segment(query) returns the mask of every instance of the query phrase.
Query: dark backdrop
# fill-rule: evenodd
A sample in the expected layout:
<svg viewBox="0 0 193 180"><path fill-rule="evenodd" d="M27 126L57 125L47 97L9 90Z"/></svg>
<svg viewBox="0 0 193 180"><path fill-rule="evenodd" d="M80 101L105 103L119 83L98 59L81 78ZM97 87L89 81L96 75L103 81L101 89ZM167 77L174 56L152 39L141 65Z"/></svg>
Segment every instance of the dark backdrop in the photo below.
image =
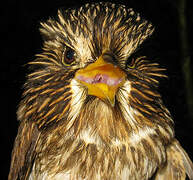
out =
<svg viewBox="0 0 193 180"><path fill-rule="evenodd" d="M64 7L66 8L83 4L90 1L78 1L72 0L68 2L64 0L47 1L42 1L38 2L34 1L17 1L11 0L5 2L5 4L1 4L0 18L1 40L0 68L1 106L0 128L1 142L1 153L2 153L0 161L2 165L1 170L2 179L7 179L12 149L15 136L16 136L18 124L16 117L16 112L17 106L21 98L22 86L25 80L25 76L27 72L25 64L34 58L34 54L40 52L42 44L42 41L38 30L40 21L44 21L50 16L55 17L58 7ZM161 81L160 90L166 105L169 109L175 121L176 136L180 141L182 145L193 159L192 135L193 133L193 121L188 116L185 98L184 80L181 73L180 52L178 20L177 10L175 4L179 1L171 0L125 0L120 1L111 1L114 2L124 4L132 8L154 24L155 30L151 40L145 42L141 49L140 53L156 60L163 66L167 68L167 73L169 78ZM191 36L193 20L192 19L192 9L189 1L187 10L190 51L191 57L192 43L193 37Z"/></svg>

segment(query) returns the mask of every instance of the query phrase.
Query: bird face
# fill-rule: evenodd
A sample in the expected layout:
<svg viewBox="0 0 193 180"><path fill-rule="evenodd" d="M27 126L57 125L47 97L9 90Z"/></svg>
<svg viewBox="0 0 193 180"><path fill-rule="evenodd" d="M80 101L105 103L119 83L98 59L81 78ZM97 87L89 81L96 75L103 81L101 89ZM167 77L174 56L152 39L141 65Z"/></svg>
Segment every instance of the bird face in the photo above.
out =
<svg viewBox="0 0 193 180"><path fill-rule="evenodd" d="M25 85L24 99L21 103L18 113L18 118L34 119L40 128L46 128L60 122L65 122L66 129L70 128L84 110L85 105L93 102L102 104L100 109L107 105L109 113L114 113L115 109L126 116L132 121L134 116L138 115L139 123L142 117L146 117L147 123L151 124L149 119L149 115L156 114L157 109L163 110L155 99L160 97L156 90L158 82L155 78L165 76L160 72L164 69L159 68L157 63L149 63L144 57L140 57L131 61L130 56L140 45L144 40L152 34L153 28L151 24L145 20L140 18L139 14L135 13L132 9L127 9L125 6L108 3L100 3L86 5L77 10L72 9L66 10L59 10L57 20L50 19L46 22L41 24L40 30L44 39L43 52L37 55L37 57L34 61L29 63L35 70L28 76L28 80ZM132 115L128 113L128 109L132 110ZM96 103L95 107L99 106ZM111 115L115 117L118 115Z"/></svg>
<svg viewBox="0 0 193 180"><path fill-rule="evenodd" d="M129 56L141 45L144 40L152 34L153 30L152 24L143 19L131 9L127 9L125 6L108 3L100 3L96 4L88 4L78 9L58 10L58 19L48 19L47 22L41 24L40 30L44 39L43 49L42 53L38 54L35 60L29 63L33 71L28 77L26 84L24 85L25 89L18 111L18 120L24 120L34 121L39 129L53 129L59 126L63 127L64 133L70 133L76 136L85 130L92 129L88 136L95 135L102 141L108 142L112 139L119 140L128 138L132 131L138 131L138 127L150 127L154 126L155 122L163 126L167 123L171 124L170 115L166 108L162 105L159 93L157 91L158 77L165 77L161 72L163 69L159 68L158 64L147 61L145 57L141 57L131 60ZM172 132L161 130L168 134Z"/></svg>

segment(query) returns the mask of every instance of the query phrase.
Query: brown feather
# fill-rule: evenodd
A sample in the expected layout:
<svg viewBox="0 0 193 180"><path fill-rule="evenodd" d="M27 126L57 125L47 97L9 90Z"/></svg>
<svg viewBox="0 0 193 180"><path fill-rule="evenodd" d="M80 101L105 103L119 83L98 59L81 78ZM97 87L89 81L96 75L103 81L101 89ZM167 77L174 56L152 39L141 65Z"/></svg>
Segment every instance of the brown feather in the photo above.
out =
<svg viewBox="0 0 193 180"><path fill-rule="evenodd" d="M23 121L20 125L18 130L18 134L15 141L14 147L12 153L12 160L10 168L10 171L8 179L11 180L23 179L22 180L28 179L29 174L31 171L31 170L36 153L35 151L38 139L39 139L40 133L37 128L35 124L33 123Z"/></svg>
<svg viewBox="0 0 193 180"><path fill-rule="evenodd" d="M159 168L156 175L155 180L167 180L165 179L172 180L185 180L187 174L190 180L192 180L193 178L193 164L189 158L187 154L176 139L167 147L166 151L167 153L167 159L166 164L162 167Z"/></svg>

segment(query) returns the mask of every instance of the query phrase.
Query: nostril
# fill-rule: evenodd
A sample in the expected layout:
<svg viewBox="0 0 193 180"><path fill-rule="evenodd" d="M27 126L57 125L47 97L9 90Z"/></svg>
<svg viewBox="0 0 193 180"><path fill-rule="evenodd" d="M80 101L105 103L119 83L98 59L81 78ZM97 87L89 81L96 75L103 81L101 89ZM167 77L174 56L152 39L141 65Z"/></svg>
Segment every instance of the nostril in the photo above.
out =
<svg viewBox="0 0 193 180"><path fill-rule="evenodd" d="M102 84L103 80L103 76L101 74L97 74L94 79L94 82L92 83L100 83L101 82Z"/></svg>

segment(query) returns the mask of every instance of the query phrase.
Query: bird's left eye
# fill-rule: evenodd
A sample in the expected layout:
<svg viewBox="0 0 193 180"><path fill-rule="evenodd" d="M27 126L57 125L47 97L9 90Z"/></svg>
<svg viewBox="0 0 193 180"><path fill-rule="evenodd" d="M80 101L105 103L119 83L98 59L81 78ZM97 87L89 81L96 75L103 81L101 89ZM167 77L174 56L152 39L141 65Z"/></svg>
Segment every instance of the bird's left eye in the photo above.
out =
<svg viewBox="0 0 193 180"><path fill-rule="evenodd" d="M75 51L73 49L67 48L64 53L63 58L62 60L65 65L71 65L75 60Z"/></svg>
<svg viewBox="0 0 193 180"><path fill-rule="evenodd" d="M126 68L130 69L134 69L135 67L135 62L133 58L131 62L127 62L126 64Z"/></svg>

